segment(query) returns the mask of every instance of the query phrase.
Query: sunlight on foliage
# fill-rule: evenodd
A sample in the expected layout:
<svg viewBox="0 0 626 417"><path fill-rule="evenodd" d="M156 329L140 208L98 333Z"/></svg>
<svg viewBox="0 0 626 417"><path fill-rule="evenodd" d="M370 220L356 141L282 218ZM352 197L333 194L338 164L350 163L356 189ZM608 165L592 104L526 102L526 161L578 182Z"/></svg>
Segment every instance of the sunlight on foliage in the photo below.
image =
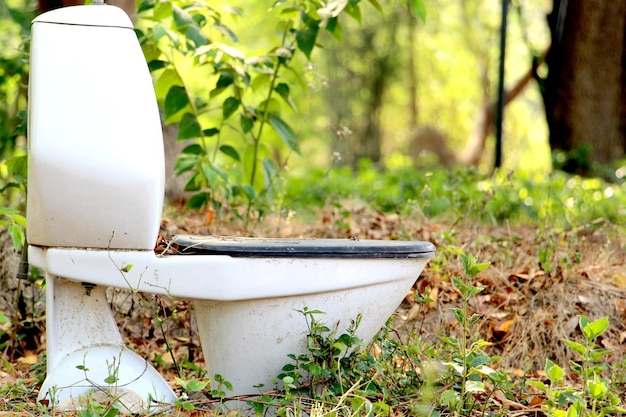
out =
<svg viewBox="0 0 626 417"><path fill-rule="evenodd" d="M626 183L609 183L597 178L587 179L556 171L548 175L532 173L501 171L492 176L481 174L473 169L459 168L452 170L441 168L418 170L404 165L401 161L383 172L364 160L356 170L346 167L312 170L306 175L289 181L284 203L296 209L311 205L320 207L330 203L353 199L364 201L383 211L402 213L419 213L429 218L442 216L452 220L460 218L497 224L507 221L522 223L543 223L548 226L566 228L579 226L600 218L621 225L626 215Z"/></svg>

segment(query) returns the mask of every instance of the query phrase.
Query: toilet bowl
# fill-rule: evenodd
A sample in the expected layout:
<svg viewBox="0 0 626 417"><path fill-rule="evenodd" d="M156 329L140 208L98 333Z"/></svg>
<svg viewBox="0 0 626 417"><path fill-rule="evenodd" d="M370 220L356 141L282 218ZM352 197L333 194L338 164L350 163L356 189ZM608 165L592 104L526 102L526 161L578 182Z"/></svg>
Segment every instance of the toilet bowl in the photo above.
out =
<svg viewBox="0 0 626 417"><path fill-rule="evenodd" d="M164 162L160 118L151 78L131 22L123 11L111 5L71 6L43 14L33 21L29 94L29 166L27 216L28 222L29 262L45 273L47 297L47 375L38 397L58 405L93 391L116 397L132 410L151 408L177 399L167 382L143 357L125 347L106 300L106 287L124 288L192 301L208 373L220 375L234 386L226 395L249 394L273 388L283 365L290 362L287 355L304 353L307 324L300 311L306 308L324 311L324 320L345 330L357 315L363 316L357 335L368 343L403 299L436 249L431 243L340 239L271 239L226 237L176 236L172 242L177 254L157 254L154 249L160 225L164 190Z"/></svg>

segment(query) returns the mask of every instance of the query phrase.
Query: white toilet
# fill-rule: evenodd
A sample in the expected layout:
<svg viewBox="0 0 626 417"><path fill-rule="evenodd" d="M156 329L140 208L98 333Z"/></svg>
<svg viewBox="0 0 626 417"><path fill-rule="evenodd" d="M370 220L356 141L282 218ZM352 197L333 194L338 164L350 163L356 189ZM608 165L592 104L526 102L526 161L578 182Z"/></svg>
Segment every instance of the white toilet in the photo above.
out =
<svg viewBox="0 0 626 417"><path fill-rule="evenodd" d="M364 317L357 333L367 343L395 310L436 250L429 242L366 241L317 239L268 239L178 236L173 242L184 255L158 256L154 249L160 225L164 191L164 156L159 112L149 72L129 17L119 8L102 5L68 7L45 13L34 20L32 31L29 118L28 238L30 263L45 272L47 293L47 376L39 395L56 405L94 390L140 399L142 409L154 407L157 402L172 403L177 397L162 376L141 357L125 347L104 295L106 287L129 288L193 301L209 376L219 374L235 387L228 395L258 392L259 383L269 390L290 353L303 354L307 325L301 311L304 307L325 311L324 322L345 329L359 313Z"/></svg>

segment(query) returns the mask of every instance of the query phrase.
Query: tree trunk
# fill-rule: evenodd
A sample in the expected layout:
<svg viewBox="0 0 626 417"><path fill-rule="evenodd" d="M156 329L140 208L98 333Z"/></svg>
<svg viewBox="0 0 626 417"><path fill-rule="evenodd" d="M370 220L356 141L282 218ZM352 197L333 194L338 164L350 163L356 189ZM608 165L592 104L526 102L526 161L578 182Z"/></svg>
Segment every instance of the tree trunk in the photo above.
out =
<svg viewBox="0 0 626 417"><path fill-rule="evenodd" d="M553 11L548 18L552 34L552 45L547 61L549 72L545 82L544 99L550 135L551 150L564 150L571 156L561 168L570 172L589 174L592 162L607 164L623 157L626 151L626 136L624 119L626 115L625 55L626 1L594 0L554 0Z"/></svg>

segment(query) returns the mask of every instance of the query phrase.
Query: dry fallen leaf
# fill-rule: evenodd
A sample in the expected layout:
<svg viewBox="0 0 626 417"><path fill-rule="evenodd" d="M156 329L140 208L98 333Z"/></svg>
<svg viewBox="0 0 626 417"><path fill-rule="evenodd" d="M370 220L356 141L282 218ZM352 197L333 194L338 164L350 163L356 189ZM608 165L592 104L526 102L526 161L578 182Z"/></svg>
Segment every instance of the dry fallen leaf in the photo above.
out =
<svg viewBox="0 0 626 417"><path fill-rule="evenodd" d="M503 405L511 409L518 410L524 409L527 407L517 402L511 400L507 398L503 392L499 390L497 390L493 392L493 397Z"/></svg>
<svg viewBox="0 0 626 417"><path fill-rule="evenodd" d="M515 322L516 321L514 317L513 319L510 319L503 322L498 326L496 330L500 332L506 333L509 332L509 331L511 327Z"/></svg>

